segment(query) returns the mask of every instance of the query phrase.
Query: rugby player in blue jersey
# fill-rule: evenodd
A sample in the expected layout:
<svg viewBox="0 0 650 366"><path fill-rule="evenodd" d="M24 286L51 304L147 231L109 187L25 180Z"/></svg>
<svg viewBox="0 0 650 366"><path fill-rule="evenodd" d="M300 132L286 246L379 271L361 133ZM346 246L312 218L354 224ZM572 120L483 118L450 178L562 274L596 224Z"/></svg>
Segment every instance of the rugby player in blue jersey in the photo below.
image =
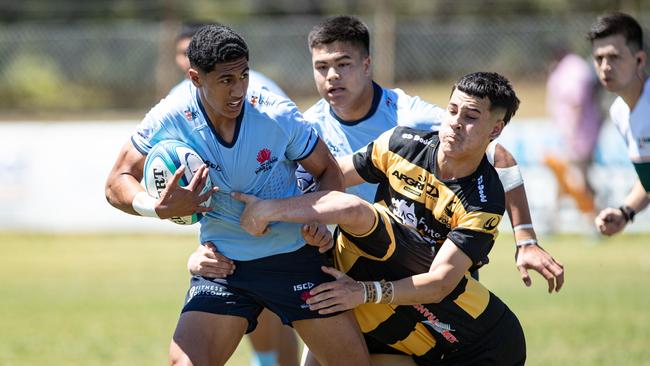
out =
<svg viewBox="0 0 650 366"><path fill-rule="evenodd" d="M291 328L282 324L279 318L267 309L264 309L258 318L258 324L255 330L248 334L254 353L251 359L251 366L298 366L299 362L298 351L298 344L295 333ZM190 88L192 83L187 73L190 68L190 62L187 56L187 49L193 36L204 26L218 23L210 22L186 22L181 28L176 38L175 57L176 66L187 76L169 92L171 93ZM231 261L221 255L216 247L211 242L198 246L205 249L206 255L203 259L203 267L209 270L214 267L221 268L225 267L229 272L232 268ZM272 80L263 74L251 69L249 73L249 87L262 87L278 95L288 98L284 91ZM215 277L209 272L202 274L208 277Z"/></svg>
<svg viewBox="0 0 650 366"><path fill-rule="evenodd" d="M242 37L226 26L211 25L203 28L193 38L188 49L192 85L183 92L171 94L150 110L131 138L123 147L107 180L106 197L110 204L127 213L162 218L201 212L206 214L200 223L200 243L217 242L219 251L235 262L236 270L224 280L194 276L170 346L170 365L223 365L233 353L244 334L254 329L257 317L264 307L276 313L285 323L293 326L321 363L327 365L369 365L368 351L351 312L323 315L309 309L306 303L311 288L330 279L320 268L325 262L315 246L306 245L301 233L301 224L273 223L264 237L251 236L238 225L245 205L231 198L230 192L242 192L267 199L287 198L300 193L295 177L295 170L298 162L317 178L322 189L338 190L342 189L342 176L334 158L313 129L304 120L293 103L262 88L248 88L248 48ZM147 195L140 186L146 154L156 142L168 139L180 140L192 146L205 162L187 188L176 184L184 170L179 168L172 181L157 200ZM215 187L211 192L200 194L208 174ZM210 195L212 205L207 209L200 206Z"/></svg>

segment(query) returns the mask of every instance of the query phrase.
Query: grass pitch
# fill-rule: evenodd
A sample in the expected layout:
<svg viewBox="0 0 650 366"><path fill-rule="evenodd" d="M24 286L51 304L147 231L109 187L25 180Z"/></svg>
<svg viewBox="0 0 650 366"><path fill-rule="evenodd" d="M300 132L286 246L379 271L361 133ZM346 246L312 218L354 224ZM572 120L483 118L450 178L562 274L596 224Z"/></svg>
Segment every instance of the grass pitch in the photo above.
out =
<svg viewBox="0 0 650 366"><path fill-rule="evenodd" d="M164 365L167 361L167 350L188 282L185 266L187 256L196 247L196 238L187 236L121 235L49 235L2 232L0 239L0 365ZM512 236L501 235L491 255L491 263L481 271L481 281L506 302L518 316L527 335L528 365L650 365L650 285L646 280L650 275L650 234L621 236L596 242L591 237L563 236L542 238L541 243L566 266L566 286L559 294L547 295L545 280L533 273L533 288L525 288L514 265ZM244 340L228 365L248 365L250 354L248 342Z"/></svg>

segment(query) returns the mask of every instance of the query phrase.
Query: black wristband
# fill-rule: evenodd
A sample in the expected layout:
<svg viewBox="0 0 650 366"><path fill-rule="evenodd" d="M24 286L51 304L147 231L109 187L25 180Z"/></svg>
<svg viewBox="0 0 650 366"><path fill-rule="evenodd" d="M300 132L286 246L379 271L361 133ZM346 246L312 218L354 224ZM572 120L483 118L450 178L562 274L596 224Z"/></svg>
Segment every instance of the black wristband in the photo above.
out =
<svg viewBox="0 0 650 366"><path fill-rule="evenodd" d="M636 213L635 210L630 207L626 205L623 205L619 207L619 208L626 222L633 222L634 217Z"/></svg>

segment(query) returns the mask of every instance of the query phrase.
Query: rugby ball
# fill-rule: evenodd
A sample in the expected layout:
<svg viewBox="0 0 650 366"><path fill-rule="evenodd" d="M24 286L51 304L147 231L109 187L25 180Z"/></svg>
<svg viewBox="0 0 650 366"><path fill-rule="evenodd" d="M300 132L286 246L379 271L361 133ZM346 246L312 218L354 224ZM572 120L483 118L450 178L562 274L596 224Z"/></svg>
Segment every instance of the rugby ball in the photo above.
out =
<svg viewBox="0 0 650 366"><path fill-rule="evenodd" d="M145 189L149 195L157 199L160 198L163 191L171 181L176 170L182 165L186 166L185 172L179 181L179 185L185 187L190 183L196 172L204 163L200 156L187 144L180 141L170 140L163 140L153 146L146 157L144 167L144 183ZM195 213L189 216L168 218L169 220L177 224L184 225L190 225L200 221L203 216L203 213ZM201 192L204 193L213 188L209 177L209 175L207 181ZM211 199L210 198L201 205L209 207Z"/></svg>

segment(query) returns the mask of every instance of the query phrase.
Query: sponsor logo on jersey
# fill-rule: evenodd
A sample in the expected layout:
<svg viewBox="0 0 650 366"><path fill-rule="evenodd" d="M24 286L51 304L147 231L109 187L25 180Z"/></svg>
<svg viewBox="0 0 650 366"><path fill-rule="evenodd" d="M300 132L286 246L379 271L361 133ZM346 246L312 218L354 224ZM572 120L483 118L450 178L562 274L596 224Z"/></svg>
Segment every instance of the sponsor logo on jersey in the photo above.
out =
<svg viewBox="0 0 650 366"><path fill-rule="evenodd" d="M259 104L261 106L271 106L275 104L275 101L273 100L266 99L253 95L250 99L250 103L254 106Z"/></svg>
<svg viewBox="0 0 650 366"><path fill-rule="evenodd" d="M272 169L274 163L278 161L278 157L272 156L272 151L267 148L262 148L257 154L256 160L261 164L255 171L255 175L263 171L268 171Z"/></svg>
<svg viewBox="0 0 650 366"><path fill-rule="evenodd" d="M488 231L491 231L497 227L499 223L499 218L495 217L491 217L484 223L483 228Z"/></svg>
<svg viewBox="0 0 650 366"><path fill-rule="evenodd" d="M192 109L189 109L184 111L185 119L186 117L187 121L192 121L198 117L198 113L197 111Z"/></svg>
<svg viewBox="0 0 650 366"><path fill-rule="evenodd" d="M393 213L401 219L404 224L411 226L416 227L418 221L415 212L415 205L414 201L409 204L404 200L399 199L391 198L392 208Z"/></svg>
<svg viewBox="0 0 650 366"><path fill-rule="evenodd" d="M206 160L205 163L208 167L213 169L217 171L217 172L221 172L222 170L221 166L218 164L216 164L208 160Z"/></svg>
<svg viewBox="0 0 650 366"><path fill-rule="evenodd" d="M485 188L484 184L483 175L480 175L477 180L477 184L479 192L480 201L483 203L489 202L487 200L487 197L485 193Z"/></svg>
<svg viewBox="0 0 650 366"><path fill-rule="evenodd" d="M408 133L404 133L401 138L409 140L413 140L424 145L430 145L431 141L430 139L426 139L418 135L416 135Z"/></svg>
<svg viewBox="0 0 650 366"><path fill-rule="evenodd" d="M392 174L395 177L406 184L403 188L404 190L420 197L422 191L426 191L426 194L432 197L437 198L439 194L438 190L434 185L430 184L426 181L426 176L422 175L418 175L417 179L411 177L406 174L401 172L395 169Z"/></svg>
<svg viewBox="0 0 650 366"><path fill-rule="evenodd" d="M458 343L458 339L453 335L454 329L451 328L450 324L444 323L439 320L429 309L420 304L412 305L426 320L422 321L427 327L440 334L450 343Z"/></svg>

